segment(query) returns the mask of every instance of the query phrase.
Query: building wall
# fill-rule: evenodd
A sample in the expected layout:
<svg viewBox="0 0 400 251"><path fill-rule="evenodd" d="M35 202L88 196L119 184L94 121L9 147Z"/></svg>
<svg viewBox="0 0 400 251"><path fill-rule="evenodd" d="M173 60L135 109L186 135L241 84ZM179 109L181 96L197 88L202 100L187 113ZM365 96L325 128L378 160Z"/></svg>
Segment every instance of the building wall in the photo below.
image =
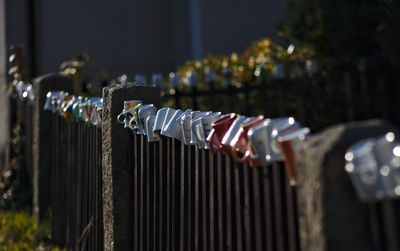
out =
<svg viewBox="0 0 400 251"><path fill-rule="evenodd" d="M205 53L224 54L228 54L234 52L241 52L246 47L250 45L252 41L262 38L271 37L274 35L276 25L280 23L284 17L284 6L290 0L273 1L275 0L217 0L202 0L202 16L204 41L203 45Z"/></svg>
<svg viewBox="0 0 400 251"><path fill-rule="evenodd" d="M77 52L87 52L94 58L95 63L90 69L90 73L99 75L100 69L108 69L111 78L124 73L131 75L138 73L150 74L156 72L166 73L175 69L187 60L204 56L208 53L225 54L235 51L240 52L254 40L273 35L276 24L282 20L285 1L259 0L221 0L217 1L209 0L170 0L124 1L72 0L68 1L52 0L41 0L36 2L36 30L38 72L43 73L55 71L62 61L68 59ZM195 14L198 10L200 14L198 18ZM198 50L199 44L202 48Z"/></svg>
<svg viewBox="0 0 400 251"><path fill-rule="evenodd" d="M102 69L107 69L112 77L125 73L131 74L138 73L150 74L161 70L168 71L173 69L174 61L173 30L172 24L173 20L171 1L160 0L138 1L125 1L71 0L67 1L53 0L41 0L37 8L37 22L36 27L38 31L37 43L38 55L38 69L40 73L57 71L60 64L78 52L88 52L96 62L90 69L91 73L97 73Z"/></svg>
<svg viewBox="0 0 400 251"><path fill-rule="evenodd" d="M7 99L5 93L3 89L3 84L7 81L6 74L7 69L6 68L6 39L5 33L6 35L5 26L5 0L0 0L0 151L2 151L7 139L7 131L8 133L7 120L8 113L7 104ZM0 170L1 168L1 162L0 164Z"/></svg>

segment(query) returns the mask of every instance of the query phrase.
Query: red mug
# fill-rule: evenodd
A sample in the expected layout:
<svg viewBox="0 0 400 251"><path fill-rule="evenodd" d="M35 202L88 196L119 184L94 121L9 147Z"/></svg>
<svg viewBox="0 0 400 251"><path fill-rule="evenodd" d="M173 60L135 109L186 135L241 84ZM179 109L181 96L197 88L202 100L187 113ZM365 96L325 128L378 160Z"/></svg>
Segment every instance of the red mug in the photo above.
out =
<svg viewBox="0 0 400 251"><path fill-rule="evenodd" d="M224 146L221 142L226 133L229 129L237 117L236 113L232 113L226 115L215 121L212 125L212 129L208 137L207 136L207 140L209 143L210 151L214 154L219 151L222 150L224 154L228 153L228 148Z"/></svg>
<svg viewBox="0 0 400 251"><path fill-rule="evenodd" d="M237 139L231 150L232 156L239 162L243 162L247 160L249 158L251 149L249 149L249 145L248 141L247 134L251 127L252 127L260 123L264 120L264 116L261 115L257 117L242 125L237 134L235 137ZM256 166L260 164L260 162L255 159L253 160L249 160L250 165L252 166ZM239 151L240 152L244 155L241 157L237 156Z"/></svg>
<svg viewBox="0 0 400 251"><path fill-rule="evenodd" d="M296 185L298 176L298 170L296 164L296 157L294 148L292 140L299 140L299 137L303 137L309 134L310 130L306 128L291 127L279 133L278 137L278 141L285 165L290 184L294 187Z"/></svg>

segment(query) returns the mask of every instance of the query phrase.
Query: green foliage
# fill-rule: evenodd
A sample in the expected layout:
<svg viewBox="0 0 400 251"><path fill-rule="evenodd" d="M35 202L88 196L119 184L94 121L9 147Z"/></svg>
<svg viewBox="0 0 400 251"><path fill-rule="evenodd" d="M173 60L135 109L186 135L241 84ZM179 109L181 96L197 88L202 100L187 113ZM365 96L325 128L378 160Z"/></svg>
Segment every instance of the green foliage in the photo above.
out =
<svg viewBox="0 0 400 251"><path fill-rule="evenodd" d="M289 50L267 38L252 43L242 54L234 53L226 56L220 55L209 55L202 60L192 61L188 61L185 65L178 68L178 73L182 80L184 85L180 86L180 90L188 89L188 72L196 72L198 80L198 88L207 90L210 86L206 82L206 71L212 71L215 75L215 88L222 88L226 87L224 82L226 68L231 71L231 84L238 87L245 83L250 83L256 81L265 81L273 79L273 74L274 70L277 65L282 65L284 69L284 74L286 78L290 78L294 70L299 71L299 77L306 74L307 62L314 58L314 52L309 48L305 46L293 46L293 50Z"/></svg>
<svg viewBox="0 0 400 251"><path fill-rule="evenodd" d="M378 57L385 53L387 58L393 59L399 56L399 52L398 45L400 41L400 37L399 33L400 25L399 18L400 8L399 4L394 1L370 0L359 1L359 0L299 0L290 2L287 6L287 17L283 24L278 28L278 35L292 41L308 44L316 53L319 58L326 58L335 59L339 62L348 61L354 61L364 57Z"/></svg>
<svg viewBox="0 0 400 251"><path fill-rule="evenodd" d="M13 128L13 132L11 141L12 145L13 153L13 157L10 162L6 167L1 170L0 175L0 208L9 210L12 209L22 209L30 207L31 194L29 188L29 181L26 172L23 167L23 148L25 141L25 136L23 125L20 121L17 121Z"/></svg>
<svg viewBox="0 0 400 251"><path fill-rule="evenodd" d="M61 249L49 247L48 243L50 238L51 227L49 221L44 221L39 224L38 220L25 212L4 212L0 211L0 251L5 251L44 250L52 250L56 251Z"/></svg>

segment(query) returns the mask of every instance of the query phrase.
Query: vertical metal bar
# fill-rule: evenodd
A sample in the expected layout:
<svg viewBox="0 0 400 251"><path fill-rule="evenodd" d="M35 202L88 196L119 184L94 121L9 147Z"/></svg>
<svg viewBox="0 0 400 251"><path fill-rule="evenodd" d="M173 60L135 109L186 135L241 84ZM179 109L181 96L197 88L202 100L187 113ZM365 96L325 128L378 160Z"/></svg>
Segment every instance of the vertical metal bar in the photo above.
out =
<svg viewBox="0 0 400 251"><path fill-rule="evenodd" d="M146 161L146 215L146 228L147 232L146 233L147 240L146 247L147 245L147 250L152 250L152 230L153 232L152 217L153 207L152 190L154 186L153 181L153 162L153 153L151 152L149 142L148 143L144 136L143 138L145 141Z"/></svg>
<svg viewBox="0 0 400 251"><path fill-rule="evenodd" d="M210 247L210 251L214 251L215 249L215 212L214 193L215 195L214 186L214 170L215 172L214 163L214 156L213 154L209 154L209 233Z"/></svg>
<svg viewBox="0 0 400 251"><path fill-rule="evenodd" d="M353 97L352 82L350 73L347 70L346 72L345 70L344 75L345 92L347 104L346 109L347 114L347 118L349 121L353 121L355 118L355 114L353 101Z"/></svg>
<svg viewBox="0 0 400 251"><path fill-rule="evenodd" d="M164 162L168 161L166 157L168 145L168 138L161 136L160 147L160 167L159 165L160 171L159 170L160 177L159 181L160 187L159 185L161 199L159 200L160 204L159 206L160 214L160 218L159 222L160 226L160 234L159 239L160 243L159 248L160 251L164 251L166 247L166 239L167 225L166 223L168 219L167 218L168 207L167 202L168 198L167 197L167 164Z"/></svg>
<svg viewBox="0 0 400 251"><path fill-rule="evenodd" d="M263 207L264 217L263 221L264 227L264 237L265 241L264 246L269 250L276 250L276 239L274 233L275 224L274 220L273 195L271 178L272 176L272 168L269 164L269 166L262 166L262 178L261 183L262 181L263 201Z"/></svg>
<svg viewBox="0 0 400 251"><path fill-rule="evenodd" d="M197 251L200 249L200 245L199 226L200 221L199 216L200 199L199 192L199 166L201 165L199 155L199 150L197 146L193 146L191 147L194 151L195 155L194 164L195 162L194 169L194 250Z"/></svg>
<svg viewBox="0 0 400 251"><path fill-rule="evenodd" d="M178 235L176 231L177 222L178 216L176 213L177 207L176 201L178 196L176 196L177 192L176 183L176 169L179 168L178 162L179 156L180 146L180 142L175 139L171 139L172 144L171 147L172 150L171 155L171 166L170 164L171 174L171 237L170 235L171 250L176 250L176 244L177 246L176 238Z"/></svg>
<svg viewBox="0 0 400 251"><path fill-rule="evenodd" d="M284 206L282 202L282 198L281 167L276 163L272 163L272 168L274 195L275 220L275 230L276 234L275 237L277 241L277 250L282 251L280 250L284 251L288 250L285 240L286 235L284 225L285 227L284 218L285 213L284 208Z"/></svg>
<svg viewBox="0 0 400 251"><path fill-rule="evenodd" d="M218 226L217 228L218 230L217 234L218 238L218 250L224 250L224 230L223 223L225 215L224 212L225 212L224 208L223 195L222 191L223 187L222 166L222 157L221 152L217 152L219 153L216 155L217 159L216 172L217 176L216 181L217 181L216 185L217 187L216 191L217 197L217 203L218 223L217 221Z"/></svg>
<svg viewBox="0 0 400 251"><path fill-rule="evenodd" d="M242 185L243 195L243 201L242 208L244 216L243 218L244 228L245 246L245 250L254 250L252 243L251 236L252 236L251 231L250 207L249 190L249 167L246 161L243 165L241 178L243 179Z"/></svg>
<svg viewBox="0 0 400 251"><path fill-rule="evenodd" d="M236 221L235 219L236 226L235 224L236 232L236 246L238 251L239 251L243 250L242 229L243 229L241 217L241 211L242 213L241 204L241 198L239 176L239 168L243 168L236 161L234 164L234 191L235 197L234 195L235 201L235 211Z"/></svg>
<svg viewBox="0 0 400 251"><path fill-rule="evenodd" d="M76 210L76 235L74 239L75 239L75 250L79 250L79 243L78 241L80 236L81 230L81 212L82 205L81 201L82 181L82 161L83 149L82 145L83 141L83 128L82 123L78 123L77 126L77 179L76 204L77 206L75 210Z"/></svg>
<svg viewBox="0 0 400 251"><path fill-rule="evenodd" d="M254 167L252 168L251 169L252 175L253 199L252 201L254 206L253 207L252 215L254 216L254 231L253 236L255 236L255 251L259 251L263 250L262 243L262 231L261 227L262 217L261 206L260 185L259 180L262 169Z"/></svg>
<svg viewBox="0 0 400 251"><path fill-rule="evenodd" d="M300 247L299 246L298 226L297 219L297 198L296 189L290 185L289 179L287 175L285 175L286 187L286 198L287 208L288 236L289 250L292 251L299 251ZM281 166L286 170L283 165Z"/></svg>
<svg viewBox="0 0 400 251"><path fill-rule="evenodd" d="M233 234L232 213L232 196L231 173L233 169L231 156L227 155L225 157L225 177L226 181L225 185L226 195L226 213L225 211L226 217L226 251L230 251L234 249L232 237L234 233Z"/></svg>
<svg viewBox="0 0 400 251"><path fill-rule="evenodd" d="M179 250L182 251L186 250L185 244L187 243L186 240L186 235L187 231L185 221L186 217L186 213L187 213L185 209L186 208L185 199L185 168L187 156L186 153L187 153L186 146L185 146L182 141L181 146L181 152L180 173L180 185L179 183L180 191L180 199L179 203L180 207L179 211L180 213L180 218L179 223L180 221L179 231L180 229L179 238Z"/></svg>
<svg viewBox="0 0 400 251"><path fill-rule="evenodd" d="M96 126L94 133L94 147L95 145L94 154L94 195L93 193L94 199L94 218L93 235L94 241L93 250L99 250L98 241L98 235L99 217L98 208L99 208L98 193L99 195L98 184L99 183L98 176L98 170L99 172L98 165L99 165L98 160L99 151L98 150L98 134L99 132L97 127Z"/></svg>
<svg viewBox="0 0 400 251"><path fill-rule="evenodd" d="M139 232L139 222L138 195L139 197L138 188L138 161L137 163L138 155L138 140L137 135L132 135L133 141L133 170L133 179L134 189L133 193L134 197L133 199L134 203L134 219L133 223L134 225L134 231L133 229L134 235L133 239L134 243L134 250L139 250L138 241L139 243L139 236L138 238Z"/></svg>
<svg viewBox="0 0 400 251"><path fill-rule="evenodd" d="M100 220L99 229L99 243L100 249L98 250L103 251L104 249L104 231L103 226L104 228L103 221L103 185L102 166L102 129L99 129L99 136L98 140L99 144L98 143L99 155L99 166L98 164L99 170L99 178L98 176L99 184L99 211L99 222Z"/></svg>
<svg viewBox="0 0 400 251"><path fill-rule="evenodd" d="M397 228L396 216L399 212L395 212L394 202L392 201L383 201L382 203L381 201L382 209L382 214L384 226L384 231L386 239L387 246L387 250L390 251L395 251L400 250L398 236L399 236L399 232Z"/></svg>
<svg viewBox="0 0 400 251"><path fill-rule="evenodd" d="M168 145L167 149L166 164L167 162L166 169L166 183L165 187L167 191L167 197L166 195L167 202L166 206L167 210L166 215L166 237L165 242L166 240L165 247L164 247L167 251L171 250L171 241L170 243L171 237L171 228L172 222L171 224L172 215L171 211L172 207L171 200L171 159L172 151L171 153L172 145L172 138L167 138L167 145Z"/></svg>
<svg viewBox="0 0 400 251"><path fill-rule="evenodd" d="M140 183L139 181L140 189L140 212L139 219L140 223L139 238L139 250L145 250L146 248L145 244L146 236L145 237L146 231L145 229L146 227L144 223L146 215L145 210L145 183L144 185L145 177L145 169L144 171L145 159L146 159L145 154L146 154L144 146L144 139L143 135L139 135L141 136L138 136L140 141Z"/></svg>
<svg viewBox="0 0 400 251"><path fill-rule="evenodd" d="M158 142L154 142L153 144L152 142L152 147L154 160L153 169L154 174L153 179L153 202L154 206L153 215L153 234L152 232L153 240L153 246L152 250L156 250L157 247L159 242L158 237L158 232L160 232L158 221L159 217L158 215L159 211L158 207L159 203L160 199L161 201L159 190L159 182L158 184L159 176L159 144Z"/></svg>
<svg viewBox="0 0 400 251"><path fill-rule="evenodd" d="M186 170L187 175L185 175L186 177L186 192L187 190L186 197L186 201L187 203L185 213L187 215L186 220L187 218L187 246L186 250L193 250L194 245L193 244L192 231L193 221L192 214L193 210L192 205L192 169L194 165L194 160L193 162L194 157L192 149L190 146L185 146L187 150L187 161L185 170Z"/></svg>
<svg viewBox="0 0 400 251"><path fill-rule="evenodd" d="M208 176L209 166L209 162L207 154L205 150L201 150L202 165L201 176L202 206L202 229L203 249L201 249L207 251L209 247L207 235L209 227L208 226L208 205L209 207L208 190L209 185L208 182Z"/></svg>

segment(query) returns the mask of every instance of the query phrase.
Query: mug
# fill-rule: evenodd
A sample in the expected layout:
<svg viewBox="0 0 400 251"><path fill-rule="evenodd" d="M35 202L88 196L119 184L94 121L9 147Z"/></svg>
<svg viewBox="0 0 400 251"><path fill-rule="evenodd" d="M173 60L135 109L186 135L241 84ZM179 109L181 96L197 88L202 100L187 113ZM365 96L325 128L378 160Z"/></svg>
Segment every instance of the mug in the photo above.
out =
<svg viewBox="0 0 400 251"><path fill-rule="evenodd" d="M285 118L267 119L262 122L262 123L255 127L250 138L253 138L252 143L253 149L258 151L259 153L256 152L260 159L261 163L265 164L269 162L277 161L281 161L283 160L276 138L278 130L282 130L289 127L294 126L298 126L298 123L291 117L283 117Z"/></svg>
<svg viewBox="0 0 400 251"><path fill-rule="evenodd" d="M201 121L202 127L201 127L203 131L204 139L207 139L212 129L212 123L213 123L221 117L221 112L215 112L201 117ZM205 144L205 149L209 149L209 144Z"/></svg>
<svg viewBox="0 0 400 251"><path fill-rule="evenodd" d="M249 147L247 134L251 127L252 127L264 121L264 116L260 115L259 117L253 118L247 122L241 125L240 129L237 132L230 143L232 156L239 162L243 162L248 159L250 155L250 151L252 151L251 147ZM244 155L241 157L239 157L238 152L240 152ZM253 164L253 162L250 163Z"/></svg>
<svg viewBox="0 0 400 251"><path fill-rule="evenodd" d="M141 134L143 133L143 129L140 123L139 117L139 113L138 115L140 109L144 109L153 107L155 105L149 104L144 104L146 105L140 104L139 104L133 108L129 109L132 110L131 115L132 113L132 118L131 116L128 123L128 127L133 130L136 134ZM129 116L129 114L126 115Z"/></svg>
<svg viewBox="0 0 400 251"><path fill-rule="evenodd" d="M192 119L191 117L189 126L190 132L188 132L188 128L186 128L186 134L185 134L184 130L183 133L184 137L189 137L187 134L191 134L190 135L189 145L193 145L197 143L197 139L195 131L195 128L193 124L193 121L196 120L195 124L197 124L201 123L200 117L201 119L201 117L211 113L212 112L194 111L192 113ZM182 124L182 130L184 129ZM205 142L205 140L203 137L203 141Z"/></svg>
<svg viewBox="0 0 400 251"><path fill-rule="evenodd" d="M95 108L94 105L102 99L101 97L92 97L94 98L90 98L87 103L87 117L85 121L86 122L90 122L90 119Z"/></svg>
<svg viewBox="0 0 400 251"><path fill-rule="evenodd" d="M152 104L149 105L145 107L141 107L138 111L138 117L139 125L141 128L143 133L141 134L146 135L147 135L146 120L148 116L155 116L157 112L157 108Z"/></svg>
<svg viewBox="0 0 400 251"><path fill-rule="evenodd" d="M242 124L243 124L253 119L245 116L241 116L237 117L225 135L221 142L222 144L229 148L231 148L230 144L236 134L240 128Z"/></svg>
<svg viewBox="0 0 400 251"><path fill-rule="evenodd" d="M184 114L179 120L184 141L184 144L187 145L191 145L192 140L192 136L191 123L193 116L193 112L189 112L191 113Z"/></svg>
<svg viewBox="0 0 400 251"><path fill-rule="evenodd" d="M46 111L53 111L53 100L55 97L56 96L60 94L62 92L60 91L49 91L46 95L46 100L45 104L43 108Z"/></svg>
<svg viewBox="0 0 400 251"><path fill-rule="evenodd" d="M375 139L375 143L373 147L373 150L377 166L378 166L382 183L384 190L384 197L389 198L400 197L400 172L399 174L400 166L400 143L397 141L395 141L395 135L392 131L385 134L385 135Z"/></svg>
<svg viewBox="0 0 400 251"><path fill-rule="evenodd" d="M156 116L148 116L145 123L146 125L145 130L146 128L146 133L148 140L148 142L156 142L160 140L159 135L155 134L153 131L154 124L156 119Z"/></svg>
<svg viewBox="0 0 400 251"><path fill-rule="evenodd" d="M121 116L125 117L124 118L125 123L124 124L124 128L129 128L129 124L132 119L136 116L135 107L133 107L127 110L128 111L123 112Z"/></svg>
<svg viewBox="0 0 400 251"><path fill-rule="evenodd" d="M130 122L125 120L127 119L123 116L124 112L125 112L143 102L140 100L127 100L129 101L124 101L124 106L123 110L117 117L117 121L122 124L126 124L125 125L124 127L128 127L128 124L126 123Z"/></svg>
<svg viewBox="0 0 400 251"><path fill-rule="evenodd" d="M161 133L162 135L178 139L179 140L183 139L182 138L180 126L178 121L177 120L185 113L181 110L179 109L172 113L172 111L169 113L167 113L166 118L164 122L163 128L161 131Z"/></svg>
<svg viewBox="0 0 400 251"><path fill-rule="evenodd" d="M379 171L380 171L375 159L373 150L375 141L376 140L371 138L360 141L350 147L347 151L345 155L346 164L345 165L345 169L348 173L355 189L359 197L363 201L373 201L382 198L384 194L384 189L382 183L380 179Z"/></svg>
<svg viewBox="0 0 400 251"><path fill-rule="evenodd" d="M191 143L197 143L198 147L201 149L205 149L207 144L206 145L206 140L204 136L204 130L202 124L202 117L207 116L205 115L200 115L192 120L191 123L192 134L195 136L195 140L192 140Z"/></svg>
<svg viewBox="0 0 400 251"><path fill-rule="evenodd" d="M285 165L286 171L289 178L290 185L295 186L297 182L298 173L296 165L295 150L294 150L296 146L300 141L304 140L305 136L310 133L310 128L300 128L294 125L289 128L283 130L282 132L278 133L277 140L278 141Z"/></svg>
<svg viewBox="0 0 400 251"><path fill-rule="evenodd" d="M165 116L168 111L168 109L172 109L170 108L162 108L157 112L153 128L153 132L158 135L159 134L160 134L165 118Z"/></svg>
<svg viewBox="0 0 400 251"><path fill-rule="evenodd" d="M101 116L100 114L102 109L102 105L103 99L100 99L99 101L93 104L94 108L94 112L93 110L90 120L90 121L93 125L97 126L101 124Z"/></svg>
<svg viewBox="0 0 400 251"><path fill-rule="evenodd" d="M224 146L221 142L227 132L231 126L234 121L236 120L237 116L235 113L231 113L226 115L215 121L212 125L213 128L207 138L208 143L209 141L209 146L211 153L215 153L221 150L224 154L228 153L229 148L224 147Z"/></svg>

